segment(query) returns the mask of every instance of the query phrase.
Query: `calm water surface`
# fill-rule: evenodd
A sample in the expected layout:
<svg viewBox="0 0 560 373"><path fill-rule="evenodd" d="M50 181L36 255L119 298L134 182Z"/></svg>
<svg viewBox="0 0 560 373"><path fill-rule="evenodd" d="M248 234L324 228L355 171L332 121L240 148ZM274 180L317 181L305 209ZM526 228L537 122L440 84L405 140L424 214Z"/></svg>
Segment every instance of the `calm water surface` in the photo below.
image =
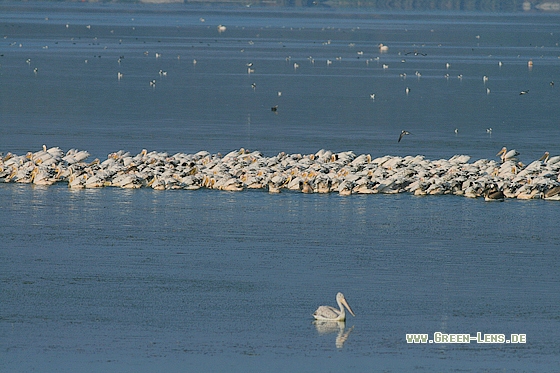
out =
<svg viewBox="0 0 560 373"><path fill-rule="evenodd" d="M453 196L419 198L408 195L339 196L292 193L128 190L71 190L62 184L44 188L27 185L0 184L0 360L5 371L119 372L158 371L381 371L554 372L559 368L560 262L557 224L560 205L553 201L510 201L494 204ZM187 153L205 150L224 153L242 147L259 150L269 156L281 151L311 154L321 148L384 155L424 155L433 160L461 153L477 158L493 158L502 145L517 149L526 164L544 153L559 154L558 91L548 83L558 79L560 20L557 15L429 14L305 11L122 5L0 4L0 151L23 154L46 145L84 149L102 159L120 148L134 153L144 149ZM437 333L526 333L526 344L406 344L405 333ZM314 325L311 315L319 304L334 305L337 291L343 291L356 314L343 325ZM413 133L400 143L396 141L403 127ZM389 52L380 54L378 43L389 44ZM219 24L227 25L224 33L216 31ZM246 73L250 61L255 71ZM269 107L279 105L277 115Z"/></svg>

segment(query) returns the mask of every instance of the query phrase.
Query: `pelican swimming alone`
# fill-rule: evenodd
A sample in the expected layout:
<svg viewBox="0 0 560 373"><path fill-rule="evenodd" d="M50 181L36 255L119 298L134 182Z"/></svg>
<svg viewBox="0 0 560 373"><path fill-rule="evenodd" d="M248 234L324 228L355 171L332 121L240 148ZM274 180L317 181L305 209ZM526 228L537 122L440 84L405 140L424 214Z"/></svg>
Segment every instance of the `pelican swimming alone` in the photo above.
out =
<svg viewBox="0 0 560 373"><path fill-rule="evenodd" d="M345 310L345 306L354 317L355 315L348 304L343 294L339 292L336 297L337 302L339 309L329 306L319 306L313 315L316 320L333 321L345 321L346 317Z"/></svg>

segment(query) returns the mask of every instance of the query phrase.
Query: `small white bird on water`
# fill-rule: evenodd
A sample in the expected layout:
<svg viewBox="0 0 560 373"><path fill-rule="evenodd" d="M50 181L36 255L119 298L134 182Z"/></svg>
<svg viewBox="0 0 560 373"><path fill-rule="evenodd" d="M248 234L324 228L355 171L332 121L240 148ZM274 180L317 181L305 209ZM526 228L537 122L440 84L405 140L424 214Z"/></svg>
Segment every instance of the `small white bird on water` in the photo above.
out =
<svg viewBox="0 0 560 373"><path fill-rule="evenodd" d="M336 297L337 302L339 309L329 306L319 306L313 315L316 320L331 321L345 321L346 318L345 307L354 317L355 315L348 304L343 294L339 292Z"/></svg>

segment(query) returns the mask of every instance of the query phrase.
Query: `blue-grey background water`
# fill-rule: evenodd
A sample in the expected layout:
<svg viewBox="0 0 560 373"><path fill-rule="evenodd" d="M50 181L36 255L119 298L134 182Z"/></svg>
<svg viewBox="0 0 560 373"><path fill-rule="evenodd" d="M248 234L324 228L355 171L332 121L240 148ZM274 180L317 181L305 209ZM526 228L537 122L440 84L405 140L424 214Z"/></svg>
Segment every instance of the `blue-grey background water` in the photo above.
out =
<svg viewBox="0 0 560 373"><path fill-rule="evenodd" d="M558 370L560 305L559 207L557 201L508 201L496 204L454 196L373 195L369 196L309 195L293 193L134 190L110 188L74 191L61 184L49 187L0 184L0 370L5 371L275 371L453 371L550 372ZM42 145L84 149L100 159L120 149L136 153L142 149L190 153L202 150L225 153L243 147L271 156L279 152L308 154L323 149L378 155L422 155L434 160L458 154L493 159L502 146L517 149L526 164L548 151L556 156L560 136L558 80L560 61L560 15L536 13L380 12L364 9L299 9L179 5L0 3L0 152L22 154L40 149ZM528 335L526 344L406 344L405 333L520 333ZM349 316L343 331L313 324L311 314L319 304L334 304L336 292L344 292L357 317ZM398 144L396 140L402 128L413 133ZM337 347L336 338L345 332L347 341ZM381 42L390 48L383 54L378 47Z"/></svg>

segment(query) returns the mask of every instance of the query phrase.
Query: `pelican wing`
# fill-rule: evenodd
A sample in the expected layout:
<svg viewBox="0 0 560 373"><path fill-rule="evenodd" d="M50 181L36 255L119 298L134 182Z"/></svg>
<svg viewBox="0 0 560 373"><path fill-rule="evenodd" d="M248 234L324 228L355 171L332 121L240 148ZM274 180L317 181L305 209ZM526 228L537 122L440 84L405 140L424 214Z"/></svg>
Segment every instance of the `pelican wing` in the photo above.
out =
<svg viewBox="0 0 560 373"><path fill-rule="evenodd" d="M314 312L313 316L318 320L336 320L340 315L340 310L333 308L335 307L327 306L321 306Z"/></svg>

